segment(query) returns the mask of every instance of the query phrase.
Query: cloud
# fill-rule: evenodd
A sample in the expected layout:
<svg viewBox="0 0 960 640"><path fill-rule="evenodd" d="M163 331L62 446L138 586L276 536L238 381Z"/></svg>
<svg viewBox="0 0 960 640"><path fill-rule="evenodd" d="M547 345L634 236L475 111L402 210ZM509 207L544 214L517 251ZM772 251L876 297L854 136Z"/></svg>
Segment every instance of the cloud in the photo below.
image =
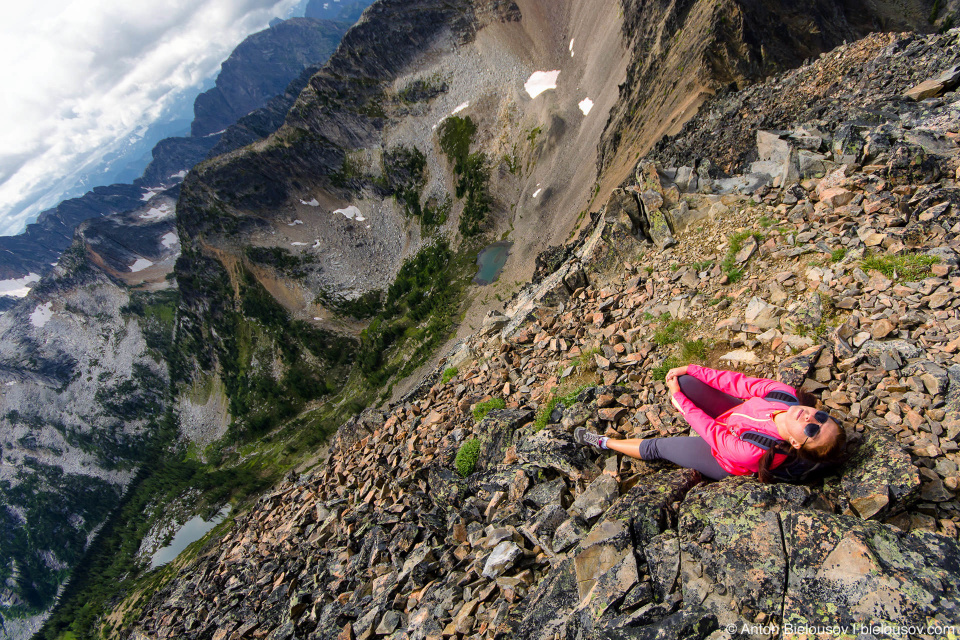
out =
<svg viewBox="0 0 960 640"><path fill-rule="evenodd" d="M267 27L271 18L287 16L299 0L154 0L145 3L126 0L52 0L42 5L13 1L0 8L0 59L5 60L0 77L0 234L17 233L40 209L58 204L42 194L58 183L68 184L86 168L97 164L115 140L127 138L164 114L186 91L198 89L245 36ZM24 202L37 201L36 205L21 211Z"/></svg>

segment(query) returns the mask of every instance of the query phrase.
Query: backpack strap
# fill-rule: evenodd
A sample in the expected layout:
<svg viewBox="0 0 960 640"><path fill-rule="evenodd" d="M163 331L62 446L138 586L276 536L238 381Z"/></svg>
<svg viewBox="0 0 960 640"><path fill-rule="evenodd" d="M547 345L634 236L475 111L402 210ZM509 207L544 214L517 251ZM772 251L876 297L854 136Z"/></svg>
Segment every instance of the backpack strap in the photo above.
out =
<svg viewBox="0 0 960 640"><path fill-rule="evenodd" d="M769 471L777 479L789 482L803 482L812 477L828 470L829 466L823 463L815 463L797 458L789 459L779 466ZM778 443L784 441L761 432L755 431L744 431L739 436L741 440L756 446L767 452Z"/></svg>
<svg viewBox="0 0 960 640"><path fill-rule="evenodd" d="M744 431L739 434L739 438L743 441L748 442L766 451L767 451L773 448L780 442L784 442L784 441L759 431Z"/></svg>
<svg viewBox="0 0 960 640"><path fill-rule="evenodd" d="M797 397L785 391L776 390L768 393L764 398L766 400L781 402L790 405L796 405L800 403Z"/></svg>

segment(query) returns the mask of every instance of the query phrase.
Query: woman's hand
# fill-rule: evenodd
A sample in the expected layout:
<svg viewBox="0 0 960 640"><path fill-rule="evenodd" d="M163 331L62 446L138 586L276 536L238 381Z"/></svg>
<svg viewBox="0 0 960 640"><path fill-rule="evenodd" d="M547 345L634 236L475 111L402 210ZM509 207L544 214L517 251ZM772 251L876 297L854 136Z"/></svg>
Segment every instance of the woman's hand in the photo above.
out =
<svg viewBox="0 0 960 640"><path fill-rule="evenodd" d="M676 376L672 378L666 378L665 381L671 397L676 393L680 391L680 387L679 382Z"/></svg>
<svg viewBox="0 0 960 640"><path fill-rule="evenodd" d="M688 364L683 366L674 368L668 371L665 377L665 382L667 382L669 388L669 382L672 380L676 380L679 376L687 374Z"/></svg>

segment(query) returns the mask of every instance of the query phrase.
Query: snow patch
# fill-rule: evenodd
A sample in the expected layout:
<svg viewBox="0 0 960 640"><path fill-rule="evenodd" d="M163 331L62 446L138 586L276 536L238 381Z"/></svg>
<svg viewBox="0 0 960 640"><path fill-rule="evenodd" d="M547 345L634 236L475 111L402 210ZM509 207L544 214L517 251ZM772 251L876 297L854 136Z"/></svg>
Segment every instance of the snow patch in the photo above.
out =
<svg viewBox="0 0 960 640"><path fill-rule="evenodd" d="M141 197L141 201L148 201L164 190L162 187L153 187L145 189L145 193Z"/></svg>
<svg viewBox="0 0 960 640"><path fill-rule="evenodd" d="M533 198L537 198L538 196L542 191L543 190L538 188L532 195Z"/></svg>
<svg viewBox="0 0 960 640"><path fill-rule="evenodd" d="M165 203L163 205L149 209L146 213L140 215L139 218L145 220L162 219L169 216L173 211L169 205Z"/></svg>
<svg viewBox="0 0 960 640"><path fill-rule="evenodd" d="M174 248L179 242L177 234L173 232L171 232L162 236L160 241L163 246L169 249Z"/></svg>
<svg viewBox="0 0 960 640"><path fill-rule="evenodd" d="M304 224L302 220L298 219L296 219L292 222L287 224L289 225L287 226L291 226L291 227Z"/></svg>
<svg viewBox="0 0 960 640"><path fill-rule="evenodd" d="M535 98L546 90L556 89L557 85L557 81L560 71L554 70L552 71L537 71L532 74L525 84L524 87L531 98Z"/></svg>
<svg viewBox="0 0 960 640"><path fill-rule="evenodd" d="M169 179L184 179L187 174L187 170L182 170L178 172L169 176Z"/></svg>
<svg viewBox="0 0 960 640"><path fill-rule="evenodd" d="M15 297L24 297L29 293L30 289L29 284L40 280L40 276L32 272L20 279L12 279L0 281L0 295Z"/></svg>
<svg viewBox="0 0 960 640"><path fill-rule="evenodd" d="M364 221L365 219L362 215L361 211L355 206L349 206L342 209L338 209L334 211L335 215L337 213L344 215L346 218L360 222Z"/></svg>
<svg viewBox="0 0 960 640"><path fill-rule="evenodd" d="M580 109L584 115L588 115L594 105L593 101L588 97L587 97L578 104Z"/></svg>
<svg viewBox="0 0 960 640"><path fill-rule="evenodd" d="M470 106L470 102L468 101L461 104L454 109L450 114L454 115L467 108Z"/></svg>
<svg viewBox="0 0 960 640"><path fill-rule="evenodd" d="M298 242L290 242L291 246L306 246L310 243Z"/></svg>
<svg viewBox="0 0 960 640"><path fill-rule="evenodd" d="M131 272L138 272L143 270L149 267L153 266L153 262L147 259L143 258L139 258L129 267Z"/></svg>
<svg viewBox="0 0 960 640"><path fill-rule="evenodd" d="M317 207L321 206L320 205L320 204L316 198L314 198L309 201L306 201L302 199L300 199L301 204L308 206Z"/></svg>
<svg viewBox="0 0 960 640"><path fill-rule="evenodd" d="M571 57L574 57L575 54L574 49L574 45L575 39L571 39L569 46L569 49Z"/></svg>
<svg viewBox="0 0 960 640"><path fill-rule="evenodd" d="M30 323L36 328L41 328L53 317L52 306L52 302L48 302L37 306L30 316Z"/></svg>

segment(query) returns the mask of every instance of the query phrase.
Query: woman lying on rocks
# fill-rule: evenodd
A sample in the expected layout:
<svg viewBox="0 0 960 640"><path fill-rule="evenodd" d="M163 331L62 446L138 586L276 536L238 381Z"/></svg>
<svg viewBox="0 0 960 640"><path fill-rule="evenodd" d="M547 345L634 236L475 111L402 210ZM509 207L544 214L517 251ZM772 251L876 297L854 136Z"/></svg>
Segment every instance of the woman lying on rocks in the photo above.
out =
<svg viewBox="0 0 960 640"><path fill-rule="evenodd" d="M805 480L841 461L846 447L846 433L826 412L800 404L797 391L788 385L773 380L750 377L736 372L716 370L692 364L669 370L665 379L673 403L699 436L640 439L612 439L578 428L574 436L579 443L612 450L642 460L664 460L699 471L703 476L718 480L730 475L746 475L757 473L762 482Z"/></svg>

